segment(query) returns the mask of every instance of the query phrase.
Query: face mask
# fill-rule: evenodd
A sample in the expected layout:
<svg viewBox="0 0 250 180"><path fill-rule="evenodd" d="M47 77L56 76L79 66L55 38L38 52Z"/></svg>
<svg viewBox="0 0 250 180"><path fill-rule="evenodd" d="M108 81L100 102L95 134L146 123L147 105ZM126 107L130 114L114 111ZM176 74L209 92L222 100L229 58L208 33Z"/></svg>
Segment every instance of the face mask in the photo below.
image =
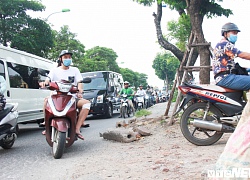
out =
<svg viewBox="0 0 250 180"><path fill-rule="evenodd" d="M72 59L64 59L63 62L64 66L68 67L72 62Z"/></svg>
<svg viewBox="0 0 250 180"><path fill-rule="evenodd" d="M237 35L230 34L230 36L228 38L229 41L234 44L237 40Z"/></svg>

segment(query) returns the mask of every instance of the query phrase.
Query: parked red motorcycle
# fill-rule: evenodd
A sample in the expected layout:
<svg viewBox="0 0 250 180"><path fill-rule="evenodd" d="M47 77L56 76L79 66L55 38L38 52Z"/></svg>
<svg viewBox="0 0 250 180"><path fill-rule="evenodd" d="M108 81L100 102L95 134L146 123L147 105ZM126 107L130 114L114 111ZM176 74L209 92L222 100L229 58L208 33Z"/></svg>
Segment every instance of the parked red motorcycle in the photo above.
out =
<svg viewBox="0 0 250 180"><path fill-rule="evenodd" d="M78 116L76 104L76 99L73 94L78 92L78 88L68 81L63 80L59 82L50 82L47 88L56 92L49 96L47 103L45 107L45 121L46 139L48 143L52 148L52 152L55 159L58 159L62 157L65 147L71 146L77 138L76 133L76 125ZM87 83L91 82L91 78L84 78L80 83Z"/></svg>

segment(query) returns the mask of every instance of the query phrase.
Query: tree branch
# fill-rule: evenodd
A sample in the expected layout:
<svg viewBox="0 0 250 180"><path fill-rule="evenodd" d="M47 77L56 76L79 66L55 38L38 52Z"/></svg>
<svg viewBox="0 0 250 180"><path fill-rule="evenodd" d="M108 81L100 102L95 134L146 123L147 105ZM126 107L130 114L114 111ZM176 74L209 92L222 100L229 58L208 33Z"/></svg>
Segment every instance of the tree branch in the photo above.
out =
<svg viewBox="0 0 250 180"><path fill-rule="evenodd" d="M157 14L153 13L155 26L156 26L156 30L158 42L163 48L172 52L179 60L179 61L183 61L182 60L184 53L175 46L167 41L163 36L161 28L161 24L162 10L162 4L157 4Z"/></svg>

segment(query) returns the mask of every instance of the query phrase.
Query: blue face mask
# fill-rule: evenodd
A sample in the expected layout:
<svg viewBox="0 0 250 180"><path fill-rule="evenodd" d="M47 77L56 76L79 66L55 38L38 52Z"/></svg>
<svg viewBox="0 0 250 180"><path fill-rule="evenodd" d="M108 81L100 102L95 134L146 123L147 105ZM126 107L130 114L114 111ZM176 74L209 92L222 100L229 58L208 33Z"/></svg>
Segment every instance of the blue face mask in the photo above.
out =
<svg viewBox="0 0 250 180"><path fill-rule="evenodd" d="M72 59L64 59L63 62L64 66L68 67L68 65L69 67L72 62Z"/></svg>
<svg viewBox="0 0 250 180"><path fill-rule="evenodd" d="M228 38L229 41L234 44L237 40L237 35L231 34L230 35Z"/></svg>

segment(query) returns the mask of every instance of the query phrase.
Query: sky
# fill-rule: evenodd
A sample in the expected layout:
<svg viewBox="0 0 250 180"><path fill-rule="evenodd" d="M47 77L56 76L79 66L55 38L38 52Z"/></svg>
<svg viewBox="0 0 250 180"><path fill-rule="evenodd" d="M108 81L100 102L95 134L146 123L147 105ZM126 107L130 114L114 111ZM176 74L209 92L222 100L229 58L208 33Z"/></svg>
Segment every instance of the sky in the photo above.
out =
<svg viewBox="0 0 250 180"><path fill-rule="evenodd" d="M117 62L120 67L132 69L134 71L148 75L148 81L149 85L154 86L163 87L164 83L155 75L155 71L152 67L153 61L157 54L163 51L159 44L157 42L156 31L152 14L156 11L156 4L151 7L146 7L130 0L74 0L42 0L42 4L46 6L46 11L31 13L32 17L39 17L45 19L51 14L55 13L46 20L51 24L52 28L58 31L64 25L68 25L71 32L77 34L77 39L85 46L85 50L98 46L110 48L114 50L118 55ZM220 33L222 25L228 22L232 22L236 23L241 31L238 38L237 47L243 51L248 51L250 39L248 31L250 27L248 22L250 2L246 0L223 0L222 7L232 9L234 14L228 18L224 17L218 17L211 19L204 19L203 30L205 37L212 45L213 48L221 38ZM178 15L175 11L171 11L167 6L163 10L162 24L161 22L163 34L167 34L167 22L174 19L177 20ZM70 12L58 13L63 9L70 9Z"/></svg>

